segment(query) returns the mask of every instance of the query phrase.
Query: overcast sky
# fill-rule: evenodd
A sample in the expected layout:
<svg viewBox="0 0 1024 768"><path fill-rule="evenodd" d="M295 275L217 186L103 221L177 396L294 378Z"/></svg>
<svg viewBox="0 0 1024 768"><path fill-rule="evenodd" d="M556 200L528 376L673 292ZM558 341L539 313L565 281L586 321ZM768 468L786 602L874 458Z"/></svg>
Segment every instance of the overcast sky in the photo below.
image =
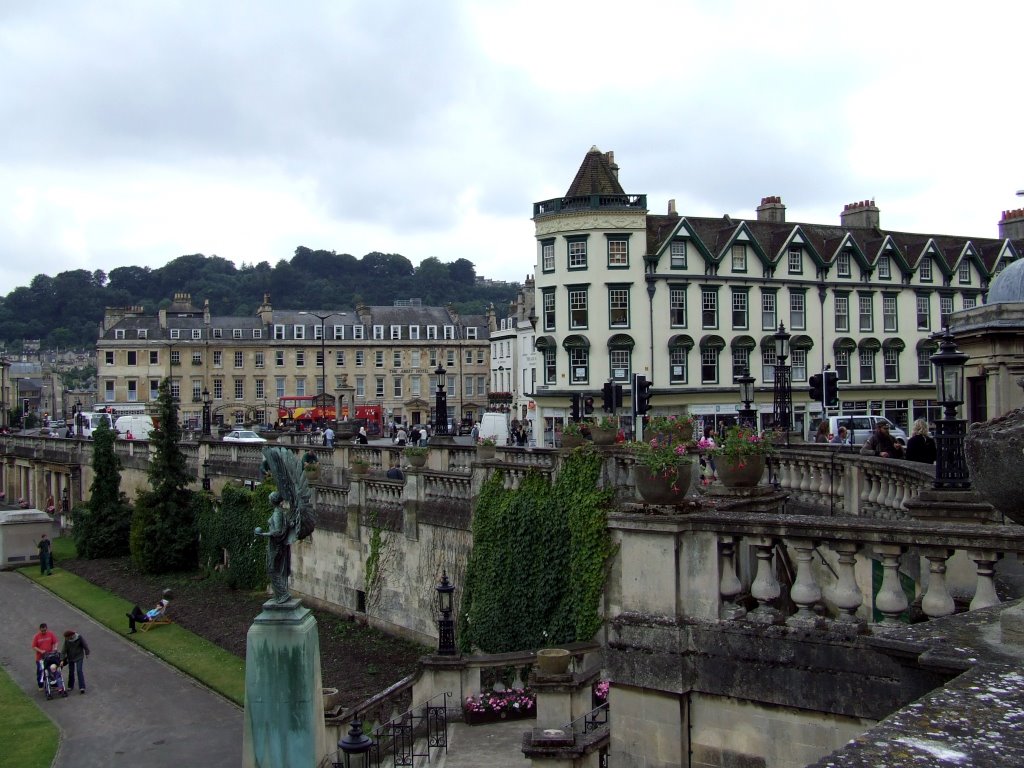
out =
<svg viewBox="0 0 1024 768"><path fill-rule="evenodd" d="M874 198L886 229L995 238L1000 212L1024 204L1021 140L1022 3L942 2L531 2L160 1L2 1L0 5L0 295L29 282L35 274L134 265L157 267L183 254L219 255L238 264L289 259L298 245L361 255L371 251L399 252L418 265L423 258L468 259L487 277L521 281L535 266L531 203L564 194L589 147L614 151L626 192L647 194L649 209L662 214L673 197L681 214L751 217L762 196L781 195L790 221L837 223L844 203Z"/></svg>

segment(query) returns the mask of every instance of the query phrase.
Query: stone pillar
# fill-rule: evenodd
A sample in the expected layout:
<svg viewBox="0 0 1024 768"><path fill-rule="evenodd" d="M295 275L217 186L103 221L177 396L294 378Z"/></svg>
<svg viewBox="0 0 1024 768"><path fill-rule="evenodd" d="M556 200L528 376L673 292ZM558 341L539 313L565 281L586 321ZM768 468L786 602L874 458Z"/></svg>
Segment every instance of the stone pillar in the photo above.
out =
<svg viewBox="0 0 1024 768"><path fill-rule="evenodd" d="M530 687L536 692L537 714L535 727L529 733L529 739L524 739L523 752L533 765L545 768L570 768L583 765L584 753L590 753L596 761L596 752L582 743L579 737L585 730L581 721L573 729L573 724L592 711L592 687L599 677L600 668L596 666L582 673L544 674L535 666L530 678Z"/></svg>
<svg viewBox="0 0 1024 768"><path fill-rule="evenodd" d="M250 628L247 637L243 756L243 768L277 768L281 766L300 768L316 768L327 752L323 705L319 642L316 622L311 612L294 598L281 605L269 600Z"/></svg>

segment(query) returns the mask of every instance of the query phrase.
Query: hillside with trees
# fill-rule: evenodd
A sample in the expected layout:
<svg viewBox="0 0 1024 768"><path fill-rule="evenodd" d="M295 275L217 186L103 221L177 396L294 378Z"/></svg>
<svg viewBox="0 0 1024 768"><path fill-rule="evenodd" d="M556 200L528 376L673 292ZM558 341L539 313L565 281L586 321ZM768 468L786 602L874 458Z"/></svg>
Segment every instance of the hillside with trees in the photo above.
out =
<svg viewBox="0 0 1024 768"><path fill-rule="evenodd" d="M290 260L282 260L272 267L267 261L239 267L221 257L198 254L180 257L159 268L128 266L109 271L72 270L55 276L37 275L28 287L18 287L0 300L0 340L10 352L19 352L24 339L41 339L43 349L92 348L106 307L143 306L148 314L168 305L176 292L189 292L196 307L208 299L215 315L253 315L266 293L270 293L274 309L311 309L353 306L358 302L374 305L391 305L395 299L419 298L428 306L454 305L461 314L480 313L493 302L500 315L515 298L519 284L478 282L474 264L463 258L447 264L432 256L415 266L401 254L368 253L363 258L299 246Z"/></svg>

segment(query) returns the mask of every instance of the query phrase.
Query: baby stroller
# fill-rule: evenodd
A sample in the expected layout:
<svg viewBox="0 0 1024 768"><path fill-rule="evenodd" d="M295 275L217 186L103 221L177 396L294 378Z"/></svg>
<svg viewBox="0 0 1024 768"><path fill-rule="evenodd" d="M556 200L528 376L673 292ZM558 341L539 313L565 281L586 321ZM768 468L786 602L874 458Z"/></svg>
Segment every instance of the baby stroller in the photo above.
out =
<svg viewBox="0 0 1024 768"><path fill-rule="evenodd" d="M61 670L61 654L55 651L52 651L45 654L42 661L43 665L42 675L44 690L47 700L51 700L55 694L59 695L66 698L68 695L64 682Z"/></svg>

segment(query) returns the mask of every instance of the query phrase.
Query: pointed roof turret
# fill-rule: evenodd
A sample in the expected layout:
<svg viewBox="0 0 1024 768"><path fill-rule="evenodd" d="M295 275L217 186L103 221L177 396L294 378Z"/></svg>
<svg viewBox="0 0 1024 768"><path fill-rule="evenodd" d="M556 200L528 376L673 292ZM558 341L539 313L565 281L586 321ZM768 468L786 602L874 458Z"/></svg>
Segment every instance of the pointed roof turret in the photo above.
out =
<svg viewBox="0 0 1024 768"><path fill-rule="evenodd" d="M603 153L594 145L588 152L567 192L566 197L582 196L595 194L616 195L626 194L618 181L618 166L614 163L614 152Z"/></svg>

